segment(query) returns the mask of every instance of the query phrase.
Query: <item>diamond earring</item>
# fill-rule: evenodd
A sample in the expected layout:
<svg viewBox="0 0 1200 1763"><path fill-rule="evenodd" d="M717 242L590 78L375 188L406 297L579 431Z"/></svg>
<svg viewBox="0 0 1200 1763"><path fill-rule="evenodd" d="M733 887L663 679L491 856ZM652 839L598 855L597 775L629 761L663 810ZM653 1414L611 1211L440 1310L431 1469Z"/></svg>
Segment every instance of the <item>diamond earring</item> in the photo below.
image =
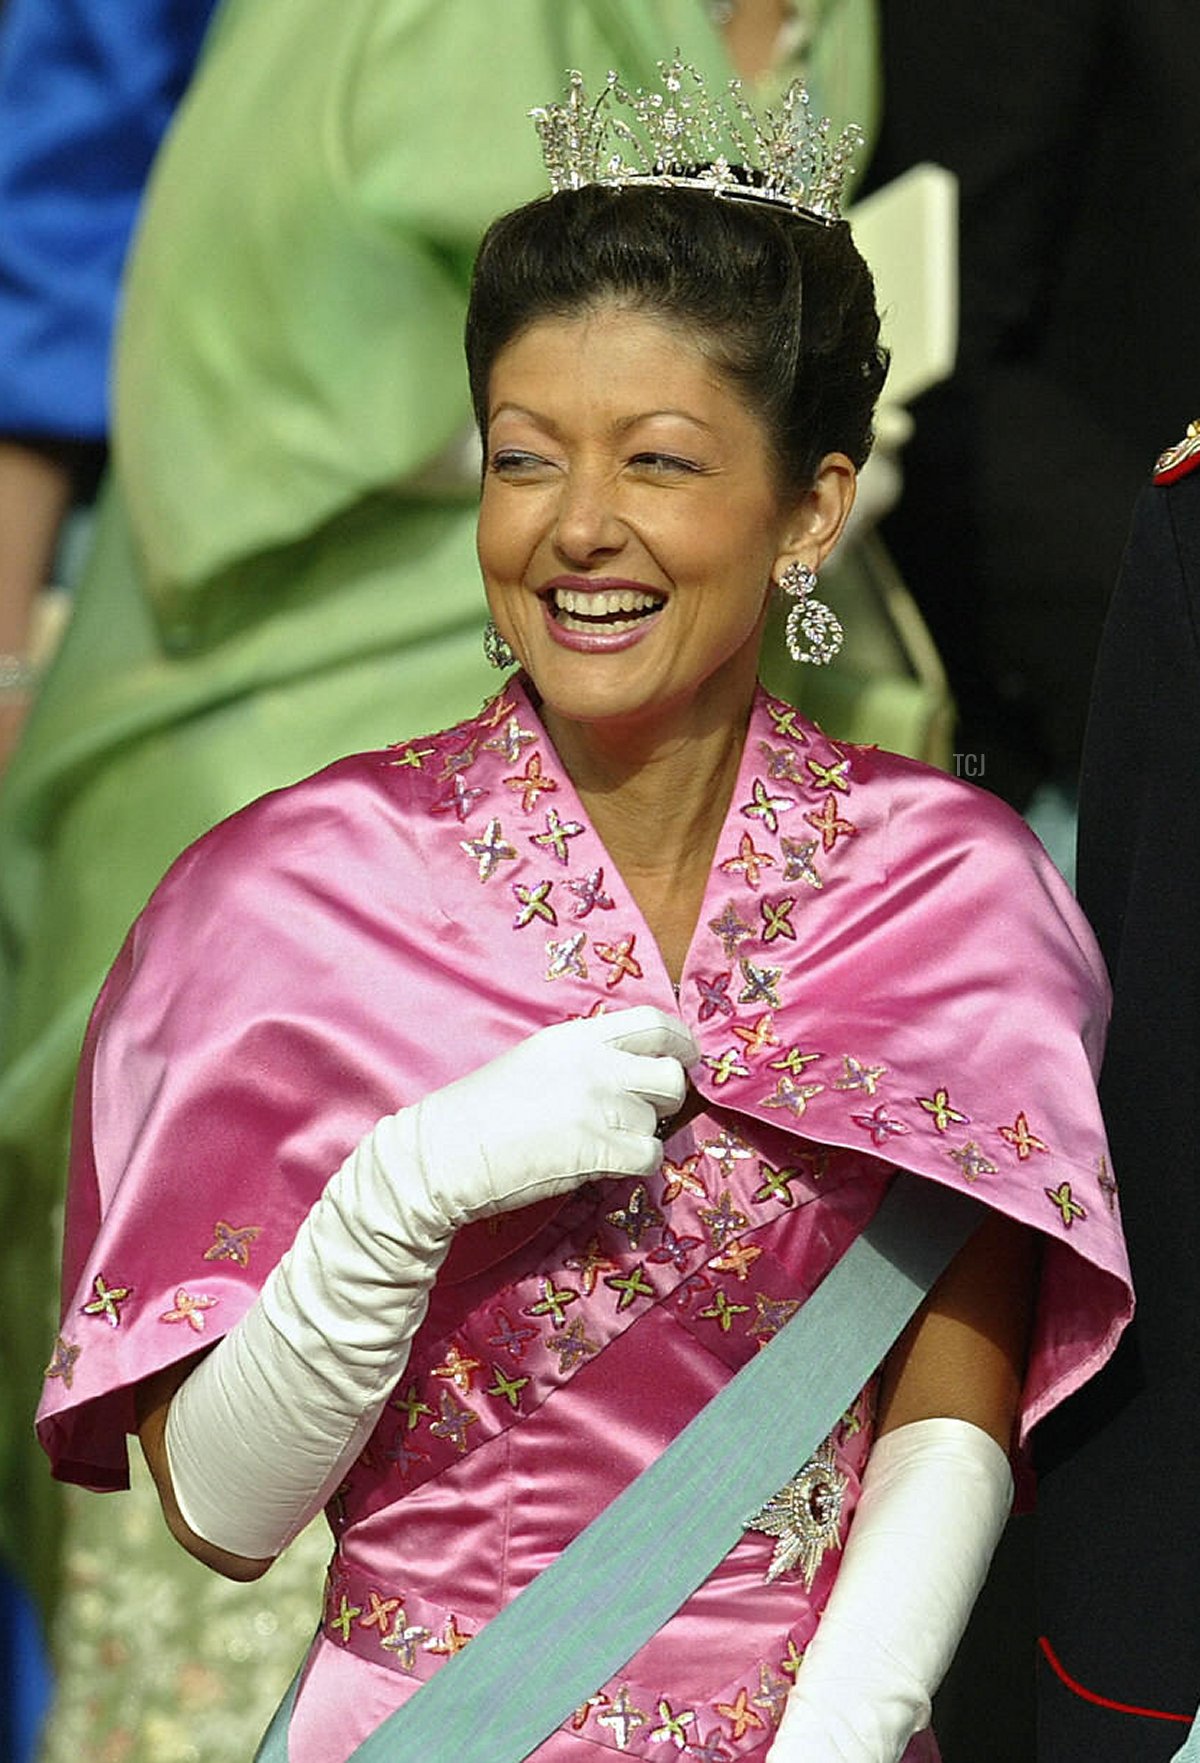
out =
<svg viewBox="0 0 1200 1763"><path fill-rule="evenodd" d="M517 658L507 641L502 635L493 620L488 620L483 633L483 647L486 658L491 665L499 669L506 669L515 665Z"/></svg>
<svg viewBox="0 0 1200 1763"><path fill-rule="evenodd" d="M795 600L786 622L785 639L792 661L820 665L828 664L834 659L842 645L844 632L840 621L827 605L812 596L818 578L811 566L794 559L782 572L778 584L782 592Z"/></svg>

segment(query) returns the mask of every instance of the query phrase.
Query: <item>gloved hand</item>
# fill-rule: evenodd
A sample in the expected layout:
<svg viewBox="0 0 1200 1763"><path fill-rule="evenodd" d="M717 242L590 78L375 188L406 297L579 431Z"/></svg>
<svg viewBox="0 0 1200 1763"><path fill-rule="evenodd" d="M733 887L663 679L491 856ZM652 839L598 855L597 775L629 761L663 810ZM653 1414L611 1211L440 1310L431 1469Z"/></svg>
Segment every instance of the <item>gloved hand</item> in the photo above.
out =
<svg viewBox="0 0 1200 1763"><path fill-rule="evenodd" d="M416 1140L430 1233L567 1192L592 1175L646 1176L660 1165L663 1148L655 1135L658 1122L680 1110L686 1087L685 1067L699 1052L684 1024L649 1005L545 1028L478 1070L430 1094L415 1106ZM405 1194L405 1207L417 1205L419 1196Z"/></svg>
<svg viewBox="0 0 1200 1763"><path fill-rule="evenodd" d="M407 1360L408 1344L424 1316L430 1288L460 1223L571 1191L590 1177L649 1175L662 1160L656 1121L679 1110L696 1047L681 1021L643 1006L540 1030L493 1061L376 1124L332 1177L252 1308L175 1392L166 1420L166 1447L175 1500L190 1531L223 1550L256 1561L275 1555L324 1504L362 1448Z"/></svg>

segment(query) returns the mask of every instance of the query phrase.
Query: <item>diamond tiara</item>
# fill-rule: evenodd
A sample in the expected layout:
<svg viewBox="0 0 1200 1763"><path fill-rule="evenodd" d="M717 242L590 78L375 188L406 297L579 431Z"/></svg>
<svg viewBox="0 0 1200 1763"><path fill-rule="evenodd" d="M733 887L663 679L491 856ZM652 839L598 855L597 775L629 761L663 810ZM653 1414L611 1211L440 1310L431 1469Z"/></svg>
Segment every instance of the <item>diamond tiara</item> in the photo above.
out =
<svg viewBox="0 0 1200 1763"><path fill-rule="evenodd" d="M597 96L590 98L580 72L569 72L564 102L531 110L539 135L553 193L593 185L616 187L639 185L697 188L721 197L780 206L826 226L840 221L843 187L864 132L852 123L834 137L829 117L813 120L808 92L798 80L786 89L777 107L757 114L743 95L740 80L730 79L726 93L713 97L698 69L677 59L659 63L662 91L628 90L612 70Z"/></svg>

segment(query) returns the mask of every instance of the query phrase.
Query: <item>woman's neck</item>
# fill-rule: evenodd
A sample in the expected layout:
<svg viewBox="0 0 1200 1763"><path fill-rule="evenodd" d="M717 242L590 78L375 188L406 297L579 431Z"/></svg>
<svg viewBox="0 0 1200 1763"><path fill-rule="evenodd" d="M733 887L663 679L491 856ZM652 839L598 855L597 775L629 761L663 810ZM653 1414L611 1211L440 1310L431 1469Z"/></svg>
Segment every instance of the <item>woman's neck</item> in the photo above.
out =
<svg viewBox="0 0 1200 1763"><path fill-rule="evenodd" d="M724 823L740 762L750 705L739 722L687 729L603 730L569 721L544 708L543 720L595 828L654 935L673 982L678 983L704 895L719 834Z"/></svg>

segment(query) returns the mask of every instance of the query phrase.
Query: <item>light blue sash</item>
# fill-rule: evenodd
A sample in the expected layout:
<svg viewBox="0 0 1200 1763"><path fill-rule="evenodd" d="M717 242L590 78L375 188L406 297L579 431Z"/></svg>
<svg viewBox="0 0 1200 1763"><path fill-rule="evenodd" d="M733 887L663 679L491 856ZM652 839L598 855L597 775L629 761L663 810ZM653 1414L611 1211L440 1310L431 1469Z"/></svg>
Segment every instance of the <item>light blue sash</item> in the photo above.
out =
<svg viewBox="0 0 1200 1763"><path fill-rule="evenodd" d="M981 1215L977 1202L907 1173L898 1174L875 1218L794 1318L715 1396L664 1452L520 1594L355 1750L351 1763L423 1763L430 1758L453 1758L456 1763L519 1763L634 1655L706 1578L738 1540L751 1516L812 1456L860 1391ZM299 1685L298 1674L261 1744L255 1763L287 1763L287 1724Z"/></svg>
<svg viewBox="0 0 1200 1763"><path fill-rule="evenodd" d="M1174 1756L1171 1763L1200 1763L1200 1713L1198 1713L1183 1747Z"/></svg>

